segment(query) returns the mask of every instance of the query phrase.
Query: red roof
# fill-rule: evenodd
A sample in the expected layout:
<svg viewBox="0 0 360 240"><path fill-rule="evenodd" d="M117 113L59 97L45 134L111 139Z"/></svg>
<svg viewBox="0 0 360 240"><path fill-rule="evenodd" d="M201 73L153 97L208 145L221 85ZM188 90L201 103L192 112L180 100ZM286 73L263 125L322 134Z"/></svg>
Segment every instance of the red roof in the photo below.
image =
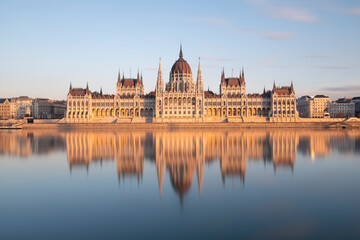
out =
<svg viewBox="0 0 360 240"><path fill-rule="evenodd" d="M229 78L223 78L222 76L222 82L225 82L227 86L234 86L236 87L241 85L245 83L244 78L233 78L235 77Z"/></svg>
<svg viewBox="0 0 360 240"><path fill-rule="evenodd" d="M86 89L80 88L73 88L69 90L69 94L70 94L74 96L82 96L86 95L87 91Z"/></svg>
<svg viewBox="0 0 360 240"><path fill-rule="evenodd" d="M216 98L220 96L211 91L204 91L204 97L207 98Z"/></svg>
<svg viewBox="0 0 360 240"><path fill-rule="evenodd" d="M279 88L276 88L274 89L274 93L277 93L279 95L290 95L292 92L292 88L290 87L283 87Z"/></svg>
<svg viewBox="0 0 360 240"><path fill-rule="evenodd" d="M135 87L137 83L138 80L136 79L122 79L121 82L123 87Z"/></svg>

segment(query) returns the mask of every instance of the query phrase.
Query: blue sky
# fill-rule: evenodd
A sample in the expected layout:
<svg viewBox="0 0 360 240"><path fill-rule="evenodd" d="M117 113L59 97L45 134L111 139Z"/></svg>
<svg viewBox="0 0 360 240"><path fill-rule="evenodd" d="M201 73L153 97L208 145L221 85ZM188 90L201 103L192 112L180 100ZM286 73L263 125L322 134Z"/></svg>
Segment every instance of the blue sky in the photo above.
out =
<svg viewBox="0 0 360 240"><path fill-rule="evenodd" d="M269 90L275 81L277 85L289 85L292 79L298 97L305 95L325 94L334 99L345 96L349 97L360 96L360 1L340 0L309 0L297 1L291 0L181 1L0 1L0 97L10 97L24 95L32 97L46 97L54 99L65 99L71 81L74 87L85 87L88 81L91 90L98 90L102 87L104 93L115 94L118 69L128 77L135 77L138 68L142 73L146 92L154 90L156 83L158 63L161 56L165 82L168 81L171 67L178 57L180 40L182 42L184 57L191 66L194 80L196 80L198 60L201 56L204 87L217 92L219 88L221 70L224 66L226 76L237 76L242 66L245 70L248 93L262 92L264 86Z"/></svg>

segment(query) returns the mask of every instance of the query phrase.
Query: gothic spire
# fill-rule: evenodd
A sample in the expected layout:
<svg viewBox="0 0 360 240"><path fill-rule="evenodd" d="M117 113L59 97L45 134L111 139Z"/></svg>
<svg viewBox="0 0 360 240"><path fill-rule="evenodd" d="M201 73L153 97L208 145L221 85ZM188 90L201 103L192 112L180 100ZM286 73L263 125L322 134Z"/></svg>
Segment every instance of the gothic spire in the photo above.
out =
<svg viewBox="0 0 360 240"><path fill-rule="evenodd" d="M100 95L102 95L102 86L100 89Z"/></svg>
<svg viewBox="0 0 360 240"><path fill-rule="evenodd" d="M183 58L182 45L180 42L180 49L179 58Z"/></svg>
<svg viewBox="0 0 360 240"><path fill-rule="evenodd" d="M164 86L163 77L161 63L161 57L159 60L158 78L157 80L156 91L158 93L162 93L164 89Z"/></svg>
<svg viewBox="0 0 360 240"><path fill-rule="evenodd" d="M275 81L275 79L273 85L273 90L275 90L276 86Z"/></svg>
<svg viewBox="0 0 360 240"><path fill-rule="evenodd" d="M120 74L120 67L118 73L118 78L117 83L120 83L121 79Z"/></svg>
<svg viewBox="0 0 360 240"><path fill-rule="evenodd" d="M72 90L72 83L70 81L70 85L69 90Z"/></svg>
<svg viewBox="0 0 360 240"><path fill-rule="evenodd" d="M225 83L224 69L224 66L222 71L221 78L221 83Z"/></svg>
<svg viewBox="0 0 360 240"><path fill-rule="evenodd" d="M198 73L196 87L197 85L197 91L198 93L202 93L203 91L203 82L201 69L200 56L199 58Z"/></svg>
<svg viewBox="0 0 360 240"><path fill-rule="evenodd" d="M87 81L86 90L89 90L88 82Z"/></svg>

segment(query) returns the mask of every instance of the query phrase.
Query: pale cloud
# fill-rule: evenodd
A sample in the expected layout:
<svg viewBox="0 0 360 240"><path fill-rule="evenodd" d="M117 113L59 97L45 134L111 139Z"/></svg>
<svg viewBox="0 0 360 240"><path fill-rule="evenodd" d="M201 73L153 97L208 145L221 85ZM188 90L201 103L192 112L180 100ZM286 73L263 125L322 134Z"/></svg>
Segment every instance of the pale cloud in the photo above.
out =
<svg viewBox="0 0 360 240"><path fill-rule="evenodd" d="M322 89L322 90L332 92L342 92L346 93L351 92L355 92L359 93L360 91L360 85L354 85L350 86L346 86L332 87L327 87Z"/></svg>
<svg viewBox="0 0 360 240"><path fill-rule="evenodd" d="M273 18L286 20L299 22L310 23L314 23L319 21L319 19L311 14L309 11L303 8L295 6L283 5L279 4L276 0L271 2L266 0L250 0L249 2L254 5L261 11L263 15Z"/></svg>
<svg viewBox="0 0 360 240"><path fill-rule="evenodd" d="M245 32L262 37L264 38L276 40L286 40L292 38L294 35L294 33L290 32L282 32L268 31L256 29L251 29L247 28L249 29L244 29Z"/></svg>
<svg viewBox="0 0 360 240"><path fill-rule="evenodd" d="M300 57L305 58L320 59L327 58L331 58L331 56L325 55L304 55Z"/></svg>
<svg viewBox="0 0 360 240"><path fill-rule="evenodd" d="M201 60L209 61L224 62L235 62L239 60L232 58L223 58L208 56L203 56L205 57L201 57Z"/></svg>
<svg viewBox="0 0 360 240"><path fill-rule="evenodd" d="M313 67L318 69L333 70L337 70L348 69L348 67L342 66L315 66Z"/></svg>
<svg viewBox="0 0 360 240"><path fill-rule="evenodd" d="M295 33L289 32L269 31L265 30L249 28L240 28L234 25L225 19L219 18L198 17L200 18L186 18L185 20L189 22L196 23L214 24L226 29L227 30L237 34L241 34L246 33L251 35L255 35L263 38L275 40L286 40L291 38L295 35L293 34Z"/></svg>
<svg viewBox="0 0 360 240"><path fill-rule="evenodd" d="M144 68L144 70L151 71L155 71L159 69L157 68Z"/></svg>
<svg viewBox="0 0 360 240"><path fill-rule="evenodd" d="M195 17L197 18L191 17L189 17L185 19L186 21L196 23L206 23L219 25L228 26L229 24L230 23L226 20L221 18L203 17Z"/></svg>
<svg viewBox="0 0 360 240"><path fill-rule="evenodd" d="M265 66L270 65L277 61L278 59L278 57L275 57L267 59L257 62L256 65L259 66Z"/></svg>
<svg viewBox="0 0 360 240"><path fill-rule="evenodd" d="M360 17L360 7L355 7L357 8L353 8L345 10L344 12L350 14L355 15L359 15Z"/></svg>

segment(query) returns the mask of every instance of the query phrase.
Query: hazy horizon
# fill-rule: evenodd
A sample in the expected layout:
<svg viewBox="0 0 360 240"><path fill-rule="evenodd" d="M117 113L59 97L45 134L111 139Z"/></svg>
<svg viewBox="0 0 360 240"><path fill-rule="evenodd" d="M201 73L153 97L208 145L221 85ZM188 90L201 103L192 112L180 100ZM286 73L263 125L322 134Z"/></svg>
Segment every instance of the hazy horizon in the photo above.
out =
<svg viewBox="0 0 360 240"><path fill-rule="evenodd" d="M195 82L197 75L198 58L201 58L204 87L218 93L221 72L224 67L226 77L237 75L244 66L247 93L261 93L263 88L272 89L274 80L278 86L290 85L293 80L296 96L324 94L335 100L342 97L354 97L360 95L359 74L360 47L356 40L360 38L360 1L323 0L285 1L246 0L225 2L209 1L205 3L186 1L176 5L171 1L161 2L149 1L128 2L106 1L89 1L85 3L69 1L50 2L44 1L0 2L0 33L2 37L0 47L0 77L1 83L0 98L21 96L40 97L61 100L65 99L71 82L73 87L85 87L87 82L91 91L99 91L101 86L104 93L115 94L118 71L125 72L125 77L135 77L138 69L143 75L146 93L155 89L159 60L161 56L165 83L167 82L172 64L178 59L180 41L182 41L184 57L190 65Z"/></svg>

